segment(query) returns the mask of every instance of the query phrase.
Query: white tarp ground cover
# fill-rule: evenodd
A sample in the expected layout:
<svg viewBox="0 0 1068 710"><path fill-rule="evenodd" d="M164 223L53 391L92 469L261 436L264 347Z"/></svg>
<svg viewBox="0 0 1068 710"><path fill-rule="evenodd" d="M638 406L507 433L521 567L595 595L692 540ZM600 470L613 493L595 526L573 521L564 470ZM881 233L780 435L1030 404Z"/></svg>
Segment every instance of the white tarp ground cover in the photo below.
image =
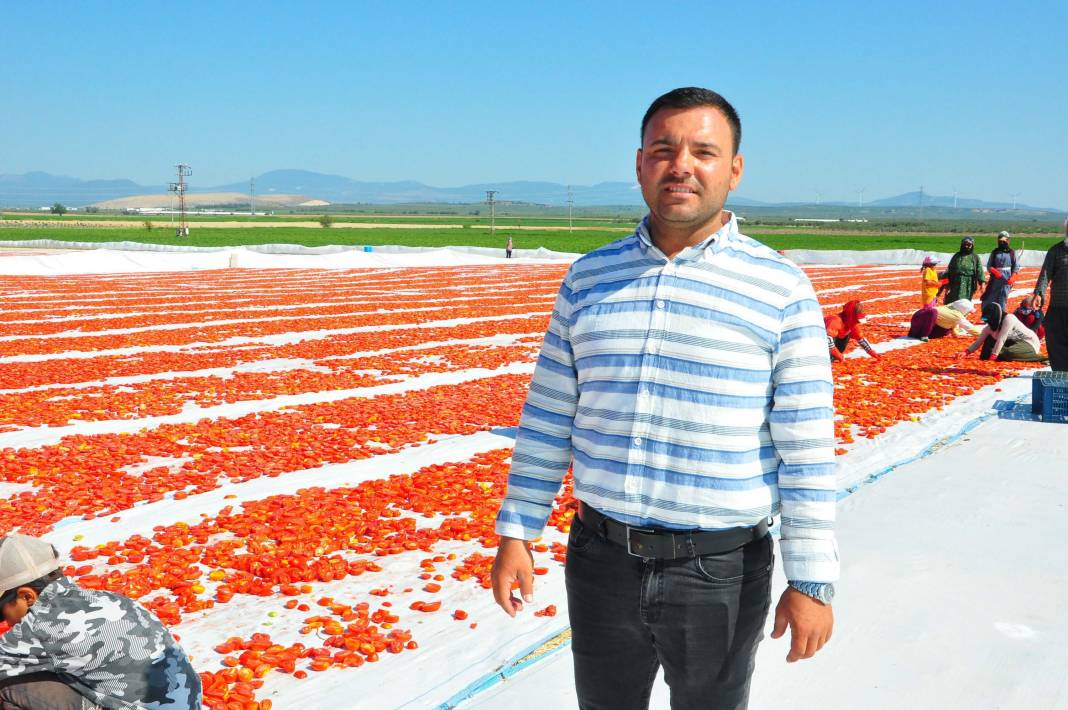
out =
<svg viewBox="0 0 1068 710"><path fill-rule="evenodd" d="M760 651L751 707L901 708L1045 708L1068 707L1068 682L1060 671L1068 662L1068 619L1060 610L1068 576L1068 547L1058 542L1068 491L1063 462L1068 459L1068 436L1060 425L989 419L993 402L1027 397L1031 379L1024 376L987 387L917 421L898 424L873 440L860 440L840 459L842 499L839 530L844 566L838 595L836 638L814 661L785 665L786 641L765 641ZM483 682L514 657L567 626L561 567L550 563L547 575L537 577L535 610L551 603L560 608L557 617L508 619L493 603L490 593L473 584L443 584L443 609L464 608L477 629L439 613L416 619L421 648L360 669L313 674L305 681L272 673L259 697L273 699L276 708L434 707L482 683L487 688L467 702L481 707L538 708L575 705L568 646L496 685ZM236 483L178 501L170 499L124 511L111 520L65 521L47 536L65 554L74 544L91 545L136 534L151 536L153 526L183 521L193 524L226 506L298 490L308 485L339 487L510 446L508 431L453 437L379 457ZM229 268L230 253L95 252L0 259L0 274L102 273ZM268 631L281 644L301 639L275 616L284 598L235 597L233 602L190 617L176 629L198 665L214 668L219 656L210 648L229 635ZM404 553L383 560L384 572L315 586L309 600L325 595L356 602L385 581L411 579L425 553ZM353 268L366 252L355 252L350 263L338 256L239 254L239 267L309 267L308 259L328 259L331 267ZM427 266L427 254L391 254L376 267ZM482 255L455 255L456 262L442 262L442 252L432 252L433 263L487 263ZM653 707L666 707L666 690L661 682L654 693ZM451 542L435 552L470 553L470 547ZM552 530L545 540L562 541L563 535ZM777 569L776 595L785 583ZM855 263L839 252L837 264ZM232 414L225 406L210 416ZM880 350L905 345L890 341Z"/></svg>

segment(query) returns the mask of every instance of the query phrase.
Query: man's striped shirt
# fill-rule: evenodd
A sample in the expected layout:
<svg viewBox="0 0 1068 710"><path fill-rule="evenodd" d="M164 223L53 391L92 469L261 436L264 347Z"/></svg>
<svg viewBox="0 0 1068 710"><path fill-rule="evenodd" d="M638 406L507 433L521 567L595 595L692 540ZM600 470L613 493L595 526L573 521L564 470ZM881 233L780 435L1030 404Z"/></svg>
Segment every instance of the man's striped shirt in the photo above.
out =
<svg viewBox="0 0 1068 710"><path fill-rule="evenodd" d="M564 476L573 464L575 497L614 519L630 525L680 529L717 529L750 525L782 512L781 546L787 580L803 582L834 582L840 571L833 529L836 499L831 371L821 310L806 274L784 257L739 232L733 214L727 224L706 240L668 259L650 240L646 218L632 235L583 256L571 266L561 285L520 421L505 498L495 526L500 535L529 540L541 535Z"/></svg>

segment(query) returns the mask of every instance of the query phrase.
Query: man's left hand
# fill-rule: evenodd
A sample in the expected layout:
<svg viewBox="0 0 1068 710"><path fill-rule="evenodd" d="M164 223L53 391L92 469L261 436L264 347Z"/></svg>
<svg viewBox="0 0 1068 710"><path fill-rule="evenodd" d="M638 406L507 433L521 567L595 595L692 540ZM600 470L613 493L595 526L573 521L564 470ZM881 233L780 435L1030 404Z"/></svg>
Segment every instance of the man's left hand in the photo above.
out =
<svg viewBox="0 0 1068 710"><path fill-rule="evenodd" d="M787 587L776 606L774 628L770 638L777 639L783 636L789 625L791 632L791 647L786 659L790 663L813 657L831 638L833 627L833 614L832 607L804 594L793 587Z"/></svg>

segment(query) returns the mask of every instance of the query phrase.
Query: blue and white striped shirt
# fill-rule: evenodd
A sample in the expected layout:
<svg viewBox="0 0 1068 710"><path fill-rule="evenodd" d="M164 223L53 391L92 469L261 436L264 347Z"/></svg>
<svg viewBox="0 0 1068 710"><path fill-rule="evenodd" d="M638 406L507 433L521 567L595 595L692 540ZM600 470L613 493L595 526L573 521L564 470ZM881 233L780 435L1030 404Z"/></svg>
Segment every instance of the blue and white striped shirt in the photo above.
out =
<svg viewBox="0 0 1068 710"><path fill-rule="evenodd" d="M733 214L729 222L707 240L668 259L650 240L646 219L632 235L583 256L571 266L561 285L520 421L505 497L495 527L500 535L529 540L541 535L564 476L573 463L575 497L618 521L633 525L681 529L716 529L750 525L782 512L781 547L787 579L800 582L834 582L840 571L833 529L836 499L831 371L821 310L806 274L769 248L739 233Z"/></svg>

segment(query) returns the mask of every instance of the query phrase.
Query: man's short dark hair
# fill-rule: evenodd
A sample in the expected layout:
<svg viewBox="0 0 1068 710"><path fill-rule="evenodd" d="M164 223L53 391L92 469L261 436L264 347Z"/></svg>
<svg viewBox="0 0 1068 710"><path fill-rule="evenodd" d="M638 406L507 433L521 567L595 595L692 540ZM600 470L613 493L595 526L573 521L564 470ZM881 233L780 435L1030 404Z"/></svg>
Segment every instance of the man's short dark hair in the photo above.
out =
<svg viewBox="0 0 1068 710"><path fill-rule="evenodd" d="M739 115L733 106L721 95L711 90L699 87L681 87L668 92L655 99L649 107L642 120L641 127L640 142L644 143L644 136L647 125L654 114L663 109L685 109L701 107L710 107L719 110L726 118L732 130L733 144L733 153L737 154L739 150L741 141L741 124Z"/></svg>

